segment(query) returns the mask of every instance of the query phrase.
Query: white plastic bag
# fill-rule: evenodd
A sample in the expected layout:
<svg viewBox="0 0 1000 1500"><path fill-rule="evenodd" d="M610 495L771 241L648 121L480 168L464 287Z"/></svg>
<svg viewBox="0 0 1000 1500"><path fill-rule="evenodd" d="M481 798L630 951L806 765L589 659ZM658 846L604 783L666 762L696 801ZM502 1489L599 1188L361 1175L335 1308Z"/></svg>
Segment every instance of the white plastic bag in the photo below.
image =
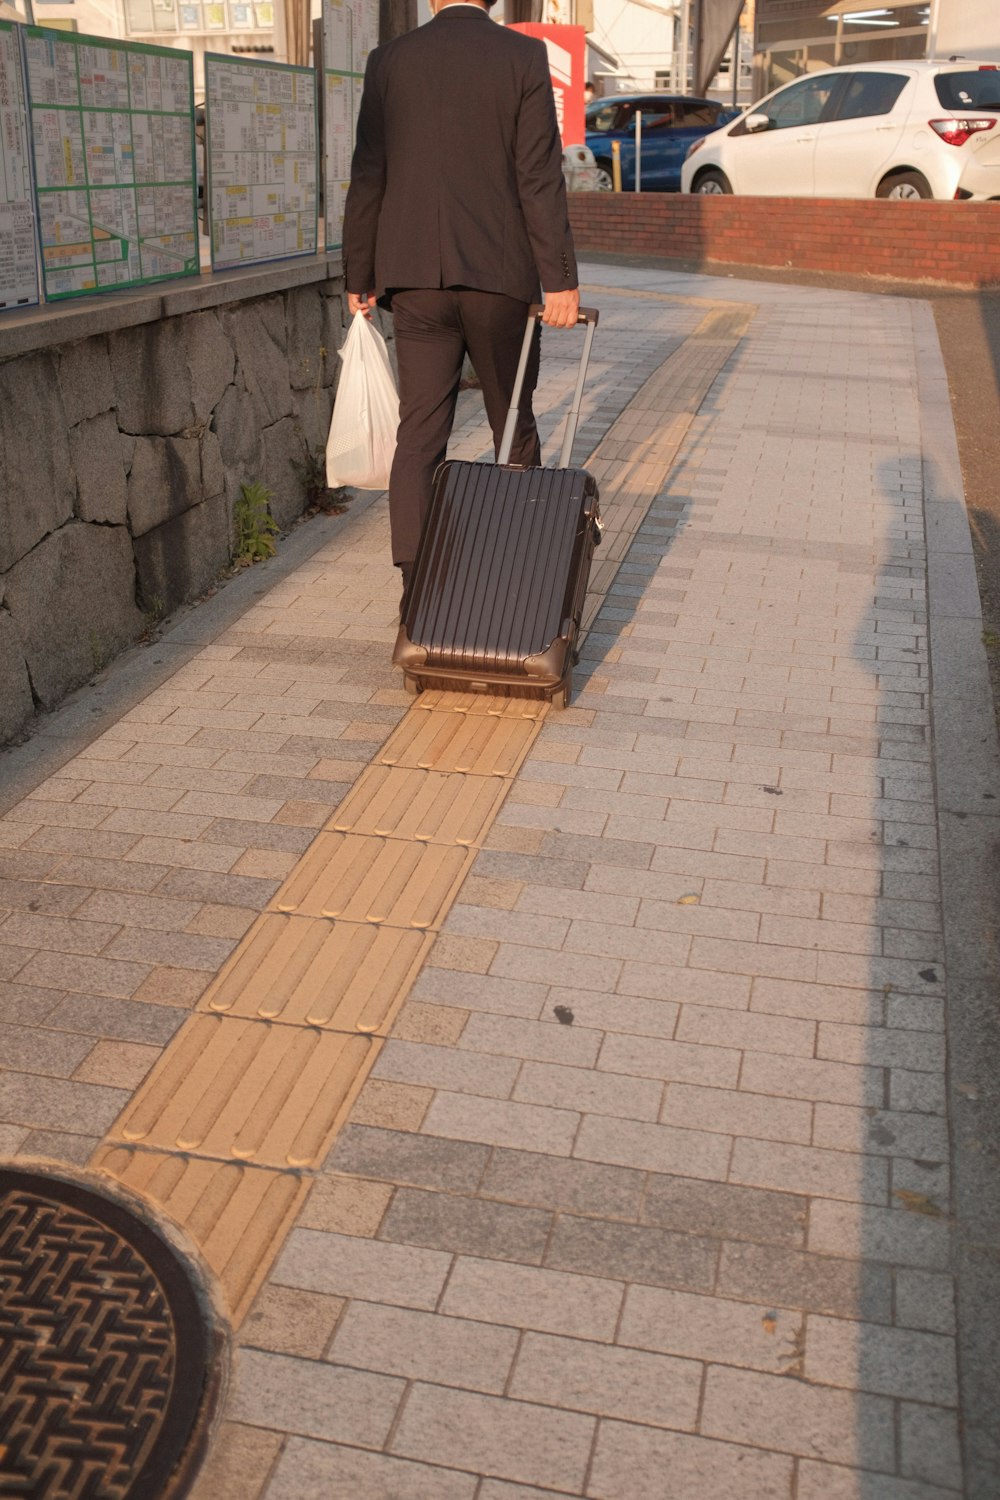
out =
<svg viewBox="0 0 1000 1500"><path fill-rule="evenodd" d="M360 312L355 314L340 354L343 364L326 447L327 484L332 488L346 487L379 490L387 488L395 448L399 414L398 396L385 342L371 321Z"/></svg>

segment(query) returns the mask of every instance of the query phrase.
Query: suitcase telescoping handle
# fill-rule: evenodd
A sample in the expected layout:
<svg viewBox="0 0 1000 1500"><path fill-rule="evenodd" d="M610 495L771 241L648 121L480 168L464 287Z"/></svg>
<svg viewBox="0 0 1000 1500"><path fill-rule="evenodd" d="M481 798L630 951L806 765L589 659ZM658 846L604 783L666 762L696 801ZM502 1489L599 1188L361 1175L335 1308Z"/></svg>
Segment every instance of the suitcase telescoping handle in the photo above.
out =
<svg viewBox="0 0 1000 1500"><path fill-rule="evenodd" d="M597 309L580 307L577 323L586 325L586 333L572 405L568 414L559 463L560 468L570 468L573 443L576 435L583 392L593 339L599 316ZM518 417L519 406L536 325L544 311L544 306L540 304L530 306L509 412L507 417L497 461L501 465L509 463Z"/></svg>

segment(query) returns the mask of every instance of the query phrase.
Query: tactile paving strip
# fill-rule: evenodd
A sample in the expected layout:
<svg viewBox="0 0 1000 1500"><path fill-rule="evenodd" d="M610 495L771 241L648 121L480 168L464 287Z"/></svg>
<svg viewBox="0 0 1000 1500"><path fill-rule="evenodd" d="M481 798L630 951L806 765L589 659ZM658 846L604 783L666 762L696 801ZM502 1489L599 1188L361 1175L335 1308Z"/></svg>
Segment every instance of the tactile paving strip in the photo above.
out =
<svg viewBox="0 0 1000 1500"><path fill-rule="evenodd" d="M192 1231L228 1293L235 1323L240 1323L293 1221L314 1169L321 1164L404 999L550 708L542 701L434 690L420 696L245 938L111 1132L94 1161L158 1201ZM705 304L710 310L696 332L646 382L588 462L600 481L606 538L592 569L582 625L589 629L703 399L753 313Z"/></svg>
<svg viewBox="0 0 1000 1500"><path fill-rule="evenodd" d="M220 1280L235 1323L240 1323L271 1263L296 1218L311 1181L300 1172L268 1170L242 1163L224 1162L121 1145L103 1145L96 1153L91 1164L161 1205L174 1221L185 1225Z"/></svg>
<svg viewBox="0 0 1000 1500"><path fill-rule="evenodd" d="M380 1043L370 1037L199 1013L189 1020L142 1090L112 1129L111 1140L276 1168L298 1168L316 1165L326 1152L342 1112L354 1097Z"/></svg>
<svg viewBox="0 0 1000 1500"><path fill-rule="evenodd" d="M330 922L266 913L257 922L198 1005L200 1011L350 1032L385 1035L393 1016L427 954L432 938L419 931L347 922Z"/></svg>
<svg viewBox="0 0 1000 1500"><path fill-rule="evenodd" d="M417 841L473 846L492 823L508 788L505 779L389 766L374 766L367 771L328 822L327 829Z"/></svg>
<svg viewBox="0 0 1000 1500"><path fill-rule="evenodd" d="M319 834L293 874L273 899L273 906L281 912L426 930L439 924L475 854L461 846L427 844L394 839L329 832Z"/></svg>
<svg viewBox="0 0 1000 1500"><path fill-rule="evenodd" d="M509 777L516 772L538 731L539 720L535 718L436 710L407 713L378 756L380 764L486 776Z"/></svg>

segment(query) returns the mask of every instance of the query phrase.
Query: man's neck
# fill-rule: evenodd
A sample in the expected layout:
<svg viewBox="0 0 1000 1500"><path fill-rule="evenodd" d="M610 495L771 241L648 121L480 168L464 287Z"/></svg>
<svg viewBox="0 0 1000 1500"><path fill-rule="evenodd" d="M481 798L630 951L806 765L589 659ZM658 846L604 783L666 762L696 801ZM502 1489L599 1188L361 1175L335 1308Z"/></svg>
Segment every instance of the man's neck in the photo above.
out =
<svg viewBox="0 0 1000 1500"><path fill-rule="evenodd" d="M475 8L484 12L488 12L488 7L479 0L441 0L434 14L439 15L446 9L456 5L462 5L467 7L471 5Z"/></svg>

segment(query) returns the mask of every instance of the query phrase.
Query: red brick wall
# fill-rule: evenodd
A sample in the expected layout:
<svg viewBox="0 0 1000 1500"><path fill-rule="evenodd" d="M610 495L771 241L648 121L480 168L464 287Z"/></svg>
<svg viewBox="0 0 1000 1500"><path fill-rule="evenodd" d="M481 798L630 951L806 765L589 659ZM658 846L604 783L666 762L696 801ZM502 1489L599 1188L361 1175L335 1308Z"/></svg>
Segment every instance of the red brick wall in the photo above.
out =
<svg viewBox="0 0 1000 1500"><path fill-rule="evenodd" d="M570 214L577 249L663 257L696 264L722 263L870 275L913 281L927 280L968 287L1000 286L1000 203L886 201L635 193L571 193Z"/></svg>

